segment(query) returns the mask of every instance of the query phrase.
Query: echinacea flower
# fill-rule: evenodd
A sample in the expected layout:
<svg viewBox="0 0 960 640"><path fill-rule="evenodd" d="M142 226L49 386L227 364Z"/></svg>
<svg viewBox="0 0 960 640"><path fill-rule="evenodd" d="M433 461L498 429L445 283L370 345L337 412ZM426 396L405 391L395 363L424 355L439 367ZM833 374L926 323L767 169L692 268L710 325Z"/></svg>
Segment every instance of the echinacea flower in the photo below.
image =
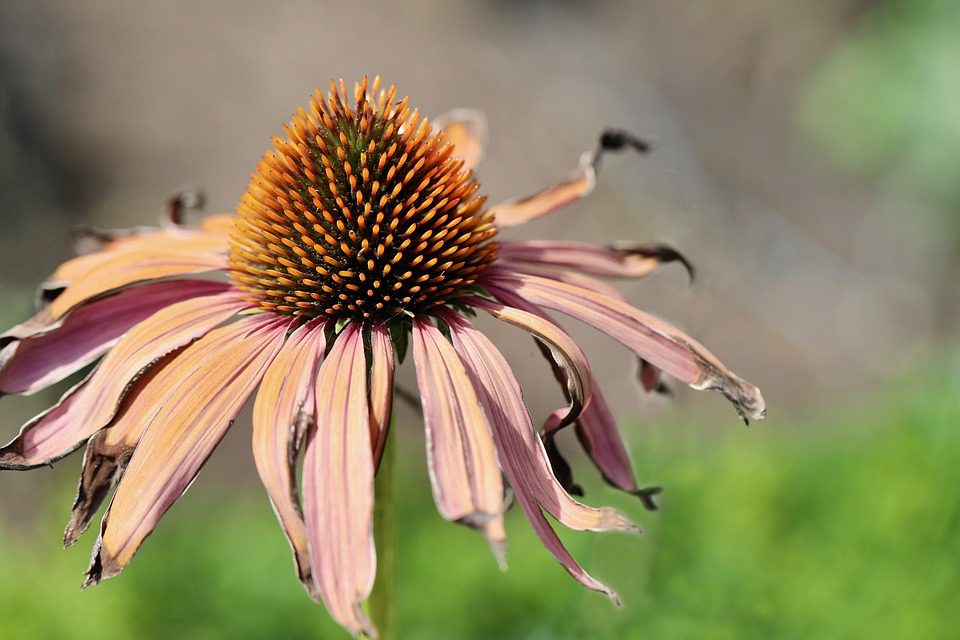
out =
<svg viewBox="0 0 960 640"><path fill-rule="evenodd" d="M390 426L394 368L411 342L424 420L430 481L438 510L445 519L478 528L497 549L504 545L505 486L509 488L545 546L579 583L616 598L612 591L589 575L564 548L545 515L574 530L636 530L631 521L613 509L588 507L569 495L573 485L551 439L557 430L571 424L609 484L640 494L617 428L580 348L548 314L555 311L582 321L620 342L642 359L641 380L648 389L658 385L661 371L697 389L719 390L746 416L762 418L765 406L757 388L734 375L691 337L628 304L617 291L596 277L637 278L679 255L658 244L598 247L576 242L497 240L499 230L545 216L591 192L603 152L643 144L625 132L608 131L571 178L526 197L488 208L472 172L482 153L483 124L474 112L456 111L433 126L390 88L361 81L350 99L344 82L312 97L260 161L235 214L213 216L188 229L175 215L164 228L85 234L96 250L64 262L40 289L37 315L0 336L0 394L31 394L95 362L93 371L0 451L0 468L27 469L50 464L86 443L80 486L65 536L66 545L76 541L113 488L88 572L87 585L117 575L172 504L183 494L252 395L255 464L290 544L302 584L351 633L376 633L360 606L372 590L376 564L372 525L374 479ZM469 319L479 311L526 331L537 340L561 384L568 403L536 428L505 356Z"/></svg>

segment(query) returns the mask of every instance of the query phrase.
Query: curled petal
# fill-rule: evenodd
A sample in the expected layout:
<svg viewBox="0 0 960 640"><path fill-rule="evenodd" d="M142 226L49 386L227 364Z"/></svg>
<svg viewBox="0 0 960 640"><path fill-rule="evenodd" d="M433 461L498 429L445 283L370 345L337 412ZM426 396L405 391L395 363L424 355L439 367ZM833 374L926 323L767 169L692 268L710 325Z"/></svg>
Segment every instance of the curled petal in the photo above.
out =
<svg viewBox="0 0 960 640"><path fill-rule="evenodd" d="M629 457L612 414L595 380L592 380L593 392L590 402L577 419L577 434L586 452L609 484L630 493L638 491ZM558 477L568 490L575 493L579 488L573 481L572 472L560 454L553 439L554 433L566 425L564 410L559 409L550 416L541 430L548 453ZM554 321L541 308L510 292L500 291L503 301L540 317L549 323ZM566 370L547 352L547 358L558 381L569 387Z"/></svg>
<svg viewBox="0 0 960 640"><path fill-rule="evenodd" d="M439 511L444 518L481 528L491 519L502 517L503 488L490 429L472 384L454 348L428 320L416 318L413 325L413 350L424 414L429 472L434 495Z"/></svg>
<svg viewBox="0 0 960 640"><path fill-rule="evenodd" d="M440 115L435 118L433 123L436 128L442 129L448 141L455 146L455 155L464 161L463 170L472 170L478 165L483 156L487 140L487 122L485 117L480 111L464 108L458 108Z"/></svg>
<svg viewBox="0 0 960 640"><path fill-rule="evenodd" d="M579 168L567 179L528 196L496 205L491 209L498 227L516 226L547 215L584 197L591 193L595 187L597 171L604 153L612 151L619 151L630 148L640 152L646 152L649 148L645 142L622 130L606 130L601 135L596 149L585 153L581 156Z"/></svg>
<svg viewBox="0 0 960 640"><path fill-rule="evenodd" d="M309 553L316 587L332 617L351 632L376 637L376 631L360 606L371 592L376 571L376 559L373 535L374 467L370 437L366 363L361 329L352 322L340 334L320 368L316 384L316 423L308 433L303 472L303 494Z"/></svg>
<svg viewBox="0 0 960 640"><path fill-rule="evenodd" d="M381 324L371 328L370 333L371 350L369 391L370 406L371 439L373 446L375 464L378 469L382 457L391 420L393 397L394 351L389 330L386 325Z"/></svg>
<svg viewBox="0 0 960 640"><path fill-rule="evenodd" d="M233 292L218 295L199 297L174 304L156 313L127 332L107 355L89 378L66 393L57 405L27 423L16 438L0 450L0 469L23 469L48 464L68 454L98 430L107 425L118 411L120 403L132 382L160 358L200 337L241 310L246 305Z"/></svg>
<svg viewBox="0 0 960 640"><path fill-rule="evenodd" d="M519 386L507 362L493 344L464 318L448 312L443 316L450 326L455 348L463 361L490 420L501 466L521 506L547 548L573 577L588 588L602 592L617 600L614 592L587 574L566 551L544 518L541 507L566 526L579 530L611 530L638 531L624 516L611 509L594 509L581 504L569 496L555 478L542 444L536 435Z"/></svg>
<svg viewBox="0 0 960 640"><path fill-rule="evenodd" d="M97 359L112 346L125 332L157 311L182 300L221 293L228 288L228 284L202 281L170 281L127 290L80 307L65 318L50 322L42 331L21 340L10 342L0 353L0 394L29 394L59 381Z"/></svg>
<svg viewBox="0 0 960 640"><path fill-rule="evenodd" d="M620 342L656 367L696 389L718 390L731 400L741 417L760 419L765 416L765 403L758 388L735 375L699 343L670 325L623 302L583 288L532 275L489 269L486 284L495 295L502 293L518 295L535 304L556 310L582 320Z"/></svg>
<svg viewBox="0 0 960 640"><path fill-rule="evenodd" d="M243 317L233 324L212 331L171 360L129 405L118 419L118 424L132 421L131 430L139 430L142 435L101 525L101 533L94 552L85 586L116 575L129 563L145 538L151 533L163 515L189 486L257 385L281 346L290 321L256 315Z"/></svg>
<svg viewBox="0 0 960 640"><path fill-rule="evenodd" d="M580 347L564 331L547 319L523 309L476 297L469 303L486 311L495 317L523 329L535 337L539 343L547 348L552 361L559 367L566 385L565 393L570 405L558 428L571 424L576 420L589 400L592 393L592 383L593 379L587 359ZM522 301L511 296L508 292L504 292L502 299L520 306L525 306Z"/></svg>
<svg viewBox="0 0 960 640"><path fill-rule="evenodd" d="M302 326L291 334L266 372L255 400L253 411L253 453L258 472L292 549L300 580L314 598L320 598L314 587L308 552L306 530L296 484L297 466L304 434L314 419L315 400L313 396L315 375L324 353L326 344L323 321L314 321Z"/></svg>
<svg viewBox="0 0 960 640"><path fill-rule="evenodd" d="M604 277L621 278L640 278L648 275L662 264L677 261L683 265L692 279L694 272L692 265L682 254L665 244L645 244L619 243L604 248L586 243L562 241L548 241L535 240L531 241L500 241L499 260L567 268Z"/></svg>

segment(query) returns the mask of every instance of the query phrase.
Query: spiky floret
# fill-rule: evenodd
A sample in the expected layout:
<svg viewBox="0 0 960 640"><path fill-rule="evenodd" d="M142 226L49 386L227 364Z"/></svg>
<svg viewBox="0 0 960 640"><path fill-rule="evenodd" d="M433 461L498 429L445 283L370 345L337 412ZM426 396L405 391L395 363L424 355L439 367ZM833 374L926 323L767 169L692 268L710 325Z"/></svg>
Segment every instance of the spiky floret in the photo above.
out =
<svg viewBox="0 0 960 640"><path fill-rule="evenodd" d="M396 101L396 86L381 91L378 77L369 88L366 78L355 85L351 105L342 79L326 96L318 89L310 101L310 113L300 108L285 128L286 138L274 138L274 149L263 155L237 208L236 225L230 240L230 274L236 285L249 294L249 300L265 310L287 314L385 320L405 312L422 313L465 295L483 270L496 258L497 244L491 241L496 232L492 217L484 208L485 198L477 195L478 184L444 136L404 100Z"/></svg>

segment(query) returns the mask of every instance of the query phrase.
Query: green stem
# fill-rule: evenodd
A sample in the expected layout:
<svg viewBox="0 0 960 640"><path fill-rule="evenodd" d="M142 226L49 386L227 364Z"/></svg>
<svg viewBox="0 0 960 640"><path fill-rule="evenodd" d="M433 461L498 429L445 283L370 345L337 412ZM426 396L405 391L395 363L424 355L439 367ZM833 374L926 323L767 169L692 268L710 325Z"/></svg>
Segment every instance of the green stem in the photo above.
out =
<svg viewBox="0 0 960 640"><path fill-rule="evenodd" d="M391 426L375 481L375 496L374 527L377 555L377 572L376 581L369 600L369 612L374 623L378 628L380 640L393 640L395 636L397 555L397 508L395 490L395 447L392 441L393 424Z"/></svg>

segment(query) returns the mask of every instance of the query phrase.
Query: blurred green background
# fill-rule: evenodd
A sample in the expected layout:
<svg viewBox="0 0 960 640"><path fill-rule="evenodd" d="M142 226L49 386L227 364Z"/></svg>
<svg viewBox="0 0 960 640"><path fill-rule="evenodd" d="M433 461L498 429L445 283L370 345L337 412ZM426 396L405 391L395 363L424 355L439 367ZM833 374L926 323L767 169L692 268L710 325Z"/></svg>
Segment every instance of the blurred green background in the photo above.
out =
<svg viewBox="0 0 960 640"><path fill-rule="evenodd" d="M584 567L621 592L624 609L578 587L546 553L516 509L508 517L510 571L502 574L479 535L441 520L429 494L418 415L402 408L396 433L400 539L397 604L400 638L954 638L960 598L960 363L956 322L960 298L960 3L952 0L717 1L627 3L608 0L355 3L170 2L139 6L119 1L6 0L0 10L0 237L0 321L11 326L30 314L32 289L69 251L69 228L78 223L117 227L152 223L167 194L185 182L205 185L213 212L232 208L260 152L292 110L328 78L379 72L429 114L464 105L482 108L490 119L490 147L478 175L493 201L533 190L566 174L605 124L625 126L655 141L650 158L610 158L591 199L512 237L666 240L681 248L700 268L693 288L673 269L622 288L637 305L678 322L766 393L771 417L745 429L721 399L676 388L672 403L638 395L631 382L629 357L596 334L572 325L620 419L640 480L665 486L661 512L652 513L604 486L570 438L561 440L591 503L618 506L645 527L643 537L559 532ZM303 592L248 453L249 419L242 417L187 496L173 509L123 576L83 592L79 588L94 535L63 552L59 545L80 465L79 454L45 470L0 476L0 638L335 638L345 636ZM518 370L537 420L559 402L533 346L511 331L492 328ZM4 400L0 436L7 438L63 390Z"/></svg>

